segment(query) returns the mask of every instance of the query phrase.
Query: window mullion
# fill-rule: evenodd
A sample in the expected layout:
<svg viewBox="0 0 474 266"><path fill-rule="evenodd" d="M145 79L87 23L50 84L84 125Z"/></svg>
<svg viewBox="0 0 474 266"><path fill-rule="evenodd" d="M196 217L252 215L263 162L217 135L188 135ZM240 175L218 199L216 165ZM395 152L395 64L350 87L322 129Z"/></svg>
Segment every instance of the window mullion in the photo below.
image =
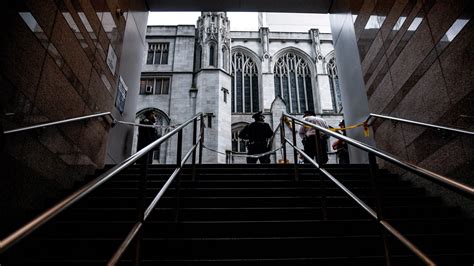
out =
<svg viewBox="0 0 474 266"><path fill-rule="evenodd" d="M298 76L296 69L295 72L295 81L296 91L297 107L298 112L301 112L301 108L300 104L299 93Z"/></svg>
<svg viewBox="0 0 474 266"><path fill-rule="evenodd" d="M280 85L280 95L282 99L286 100L288 100L284 98L283 86L282 81L282 77L281 68L279 67L280 68L280 72L279 76L280 82L279 87Z"/></svg>
<svg viewBox="0 0 474 266"><path fill-rule="evenodd" d="M250 91L249 90L250 96L250 112L251 112L255 111L253 109L253 95L252 80L252 72L251 70L249 77L250 87L249 85Z"/></svg>
<svg viewBox="0 0 474 266"><path fill-rule="evenodd" d="M234 111L238 113L237 108L237 75L238 68L237 63L237 57L235 57L234 59L233 57L234 65L234 100Z"/></svg>
<svg viewBox="0 0 474 266"><path fill-rule="evenodd" d="M242 79L241 84L242 84L241 88L242 96L242 111L245 112L245 67L244 62L242 62L242 73L241 77ZM244 61L243 59L241 60Z"/></svg>
<svg viewBox="0 0 474 266"><path fill-rule="evenodd" d="M307 89L306 80L306 73L304 70L302 78L303 80L304 91L305 99L306 108L309 110L308 99ZM312 89L311 87L310 89Z"/></svg>
<svg viewBox="0 0 474 266"><path fill-rule="evenodd" d="M291 85L290 81L291 82L290 76L291 72L289 62L287 58L287 87L289 98L288 100L290 112L291 113L293 112L292 101Z"/></svg>

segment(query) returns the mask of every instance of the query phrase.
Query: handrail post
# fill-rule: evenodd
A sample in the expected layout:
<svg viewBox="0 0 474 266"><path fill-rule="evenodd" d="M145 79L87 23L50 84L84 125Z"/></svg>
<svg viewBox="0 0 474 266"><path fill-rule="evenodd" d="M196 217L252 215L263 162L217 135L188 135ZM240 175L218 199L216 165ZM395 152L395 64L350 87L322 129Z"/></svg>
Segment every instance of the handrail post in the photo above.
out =
<svg viewBox="0 0 474 266"><path fill-rule="evenodd" d="M204 117L202 113L201 112L200 119L200 140L199 138L200 143L199 152L199 165L203 164L202 163L202 158L204 139Z"/></svg>
<svg viewBox="0 0 474 266"><path fill-rule="evenodd" d="M142 160L142 164L140 167L141 172L140 176L137 199L137 221L143 223L144 223L144 214L146 207L147 185L148 179L147 181L148 169L149 163L153 157L153 151L149 151L144 157L144 160ZM141 230L136 237L135 242L135 255L133 264L137 266L141 264L141 247L142 235Z"/></svg>
<svg viewBox="0 0 474 266"><path fill-rule="evenodd" d="M319 168L321 168L321 155L322 145L320 137L320 133L318 129L315 128L315 157L312 159L315 159L317 163Z"/></svg>
<svg viewBox="0 0 474 266"><path fill-rule="evenodd" d="M377 176L378 168L375 154L371 152L368 153L369 161L369 169L370 175L373 191L375 195L375 204L377 216L377 219L380 225L380 221L383 220L382 201L381 188L379 185ZM384 229L380 226L380 235L383 241L384 247L384 253L387 266L391 266L391 257L389 248L388 244L388 240Z"/></svg>
<svg viewBox="0 0 474 266"><path fill-rule="evenodd" d="M182 143L183 129L182 129L178 132L177 143L177 153L176 160L177 168L181 168L183 167L182 162ZM177 177L176 188L176 211L175 222L178 222L179 218L180 200L180 189L181 177L180 173Z"/></svg>
<svg viewBox="0 0 474 266"><path fill-rule="evenodd" d="M293 149L294 159L294 168L295 180L297 181L299 180L298 173L298 157L297 150L295 149ZM292 124L291 122L292 128L292 137L293 145L295 146L297 145L296 140L296 130L295 121L293 117L292 119Z"/></svg>
<svg viewBox="0 0 474 266"><path fill-rule="evenodd" d="M321 200L322 212L323 220L327 220L327 206L326 202L325 185L324 179L322 174L320 172L320 184ZM321 159L320 152L321 154L322 148L321 150L322 145L319 130L315 129L315 152L316 150L315 156L316 154L315 159L318 165L318 169L322 168Z"/></svg>
<svg viewBox="0 0 474 266"><path fill-rule="evenodd" d="M281 124L280 131L281 143L283 150L283 163L286 164L287 158L286 144L285 140L285 136L284 119L284 115L282 115L281 120Z"/></svg>
<svg viewBox="0 0 474 266"><path fill-rule="evenodd" d="M182 141L183 129L182 129L178 132L177 143L177 153L176 162L177 168L181 168L182 166L182 161L181 163L182 157Z"/></svg>
<svg viewBox="0 0 474 266"><path fill-rule="evenodd" d="M195 181L196 171L196 150L198 149L194 148L197 142L197 118L195 118L193 122L193 146L192 146L194 149L192 156L192 181Z"/></svg>

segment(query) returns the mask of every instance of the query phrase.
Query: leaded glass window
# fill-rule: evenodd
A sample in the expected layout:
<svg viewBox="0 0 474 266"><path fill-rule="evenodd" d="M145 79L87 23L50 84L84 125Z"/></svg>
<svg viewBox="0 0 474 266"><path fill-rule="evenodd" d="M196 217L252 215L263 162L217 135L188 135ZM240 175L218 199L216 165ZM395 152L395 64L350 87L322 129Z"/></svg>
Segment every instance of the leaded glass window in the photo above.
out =
<svg viewBox="0 0 474 266"><path fill-rule="evenodd" d="M275 95L281 97L286 103L288 113L301 113L307 110L314 110L313 93L310 68L306 62L300 57L290 52L279 58L274 67L274 73Z"/></svg>
<svg viewBox="0 0 474 266"><path fill-rule="evenodd" d="M333 108L334 112L339 113L342 111L342 102L339 84L338 74L337 69L334 58L331 58L327 64L327 71L329 79L331 95L332 99Z"/></svg>
<svg viewBox="0 0 474 266"><path fill-rule="evenodd" d="M232 103L232 113L251 113L260 111L259 102L259 90L258 69L254 61L248 56L240 52L232 53L232 60L231 65L232 69L232 87L231 91Z"/></svg>

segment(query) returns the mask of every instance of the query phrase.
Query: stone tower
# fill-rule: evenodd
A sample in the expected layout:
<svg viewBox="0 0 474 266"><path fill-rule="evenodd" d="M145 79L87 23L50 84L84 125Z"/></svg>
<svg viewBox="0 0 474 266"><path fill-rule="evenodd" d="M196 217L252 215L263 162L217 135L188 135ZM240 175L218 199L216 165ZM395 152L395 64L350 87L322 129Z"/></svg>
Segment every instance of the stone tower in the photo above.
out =
<svg viewBox="0 0 474 266"><path fill-rule="evenodd" d="M205 132L205 146L223 153L227 150L231 150L231 101L230 97L231 85L230 60L231 43L229 34L230 24L225 12L202 12L197 24L197 34L195 68L195 85L197 90L196 105L196 111L204 113L204 118L206 127ZM225 155L219 154L205 149L203 153L203 162L208 163L225 163Z"/></svg>

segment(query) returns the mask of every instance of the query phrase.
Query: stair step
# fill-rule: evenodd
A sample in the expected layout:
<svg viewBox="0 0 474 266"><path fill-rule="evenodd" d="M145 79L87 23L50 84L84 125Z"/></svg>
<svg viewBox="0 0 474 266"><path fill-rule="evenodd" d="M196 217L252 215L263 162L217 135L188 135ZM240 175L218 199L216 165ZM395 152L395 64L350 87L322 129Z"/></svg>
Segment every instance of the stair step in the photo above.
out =
<svg viewBox="0 0 474 266"><path fill-rule="evenodd" d="M322 209L319 207L267 207L265 208L181 208L179 214L180 219L184 221L191 221L214 220L218 221L235 220L297 220L322 219ZM77 208L72 210L67 211L60 216L60 220L73 220L84 221L86 217L99 221L112 220L135 221L137 214L136 208L97 208L81 209ZM429 207L418 208L408 207L387 207L383 209L385 218L411 218L428 217L432 218L440 216L443 217L461 217L461 213L457 209L442 207L443 208ZM369 216L362 208L353 206L355 207L327 207L327 214L329 219L369 219ZM175 208L156 208L151 214L149 219L152 221L161 220L174 220L176 213Z"/></svg>
<svg viewBox="0 0 474 266"><path fill-rule="evenodd" d="M315 257L293 258L269 258L251 259L247 258L233 259L212 259L204 260L195 259L185 260L181 259L175 260L159 260L145 259L141 260L141 265L186 266L219 266L223 265L242 266L286 266L290 265L294 266L311 265L385 265L385 258L382 256L360 256L346 257L341 256L337 257ZM471 265L472 257L472 253L445 253L441 254L434 254L429 257L440 265ZM87 265L96 266L101 266L106 264L108 260L103 260L98 259L94 260L44 260L26 261L26 265L53 265L64 266L62 265L79 266ZM393 265L423 265L419 260L412 255L394 255L390 258ZM129 259L124 259L117 265L132 265L133 261ZM16 264L8 264L11 265L18 265ZM21 265L25 265L23 262Z"/></svg>
<svg viewBox="0 0 474 266"><path fill-rule="evenodd" d="M321 206L323 201L321 196L277 196L273 197L179 197L179 203L181 207L227 207L231 208L238 207L308 207L312 207ZM134 208L137 206L137 197L103 197L98 195L79 202L76 207L89 208L119 207ZM383 205L388 207L393 206L410 206L414 207L431 206L440 206L442 203L440 198L434 197L423 197L419 196L403 197L392 196L383 198ZM348 196L329 196L325 198L325 206L334 207L354 206L354 200ZM166 207L175 206L178 198L169 196L161 198L159 202L159 206ZM372 206L374 206L375 197L361 197L362 200ZM147 203L151 202L152 197L147 197Z"/></svg>
<svg viewBox="0 0 474 266"><path fill-rule="evenodd" d="M327 221L317 220L282 221L277 220L241 221L182 221L178 223L172 222L148 222L144 228L145 234L149 237L246 237L257 236L261 237L276 236L317 236L361 234L378 234L379 230L374 220L331 220ZM63 221L55 222L54 226L42 228L36 237L45 236L61 238L70 237L87 237L110 238L129 231L135 222L109 221L100 222L96 221ZM468 233L473 222L468 220L463 222L453 219L433 219L390 220L392 224L401 232L409 234L427 234L440 232L454 234Z"/></svg>
<svg viewBox="0 0 474 266"><path fill-rule="evenodd" d="M225 188L199 187L197 188L180 188L180 196L184 197L195 196L203 196L216 197L223 196L246 197L271 196L316 196L321 195L321 188L295 187L277 187L257 188L245 187ZM136 196L140 191L136 188L103 188L92 192L91 195L112 196ZM420 188L405 188L401 187L399 188L391 187L389 188L384 188L382 194L386 196L417 196L424 195L424 189ZM373 195L373 189L365 187L356 187L351 189L357 196ZM327 187L325 191L326 196L342 196L347 195L340 188L332 187ZM160 189L158 188L147 189L147 196L155 196ZM174 187L169 187L166 193L173 195L176 193Z"/></svg>
<svg viewBox="0 0 474 266"><path fill-rule="evenodd" d="M200 173L196 179L197 181L214 180L254 180L258 179L269 180L275 179L288 180L290 181L295 180L294 172L289 172L287 173L283 172L267 173L249 172L247 173L238 171L230 174L228 173ZM334 176L341 180L365 179L370 180L369 173L334 173ZM166 173L152 171L147 173L147 178L151 180L165 180L170 176L172 172ZM140 178L140 172L138 171L135 173L125 173L119 176L114 177L114 180L136 180ZM300 173L298 177L299 180L320 180L320 175L315 173ZM395 179L399 179L394 175L382 175L378 176L378 180L382 182L386 180ZM191 180L192 175L183 173L181 176L183 180ZM325 176L323 176L324 179L329 179Z"/></svg>
<svg viewBox="0 0 474 266"><path fill-rule="evenodd" d="M252 259L267 258L293 258L319 256L323 257L360 256L383 255L383 246L381 237L377 235L361 235L353 234L346 236L290 237L265 237L231 238L154 238L144 237L142 241L142 254L144 258L151 259L237 259L244 257ZM44 245L49 247L56 252L38 249L29 251L28 258L32 259L37 258L74 259L105 259L111 256L114 250L120 245L122 238L60 238L54 239L45 238L37 241L33 241L29 244L33 246ZM444 234L434 235L407 235L407 238L420 245L427 254L443 251L448 252L465 253L471 251L465 242L457 241L460 235ZM389 243L393 255L406 255L410 252L397 240L390 238Z"/></svg>
<svg viewBox="0 0 474 266"><path fill-rule="evenodd" d="M322 183L318 180L306 180L302 181L286 180L279 179L281 180L212 180L214 181L206 180L193 181L187 180L180 181L180 187L193 188L203 187L216 188L228 188L249 187L254 188L277 187L320 187ZM137 188L141 183L137 180L120 180L118 181L114 181L104 184L103 188ZM368 180L347 180L342 182L345 186L352 187L372 187L371 181L367 179ZM379 185L384 186L395 186L401 188L407 188L412 184L407 181L388 180ZM146 183L147 188L161 188L167 180L163 180L148 180ZM335 187L335 184L330 180L324 180L323 184L327 187Z"/></svg>
<svg viewBox="0 0 474 266"><path fill-rule="evenodd" d="M385 256L360 256L344 257L340 256L338 257L311 257L297 258L251 259L247 258L237 259L226 259L218 260L214 259L210 260L146 260L142 262L142 265L154 265L175 266L180 265L205 266L231 265L246 266L286 266L290 265L295 266L306 265L385 265ZM440 265L454 265L453 262L457 265L469 265L472 261L472 253L451 253L447 254L436 254L429 256ZM391 259L392 265L422 265L419 260L412 255L392 255Z"/></svg>

